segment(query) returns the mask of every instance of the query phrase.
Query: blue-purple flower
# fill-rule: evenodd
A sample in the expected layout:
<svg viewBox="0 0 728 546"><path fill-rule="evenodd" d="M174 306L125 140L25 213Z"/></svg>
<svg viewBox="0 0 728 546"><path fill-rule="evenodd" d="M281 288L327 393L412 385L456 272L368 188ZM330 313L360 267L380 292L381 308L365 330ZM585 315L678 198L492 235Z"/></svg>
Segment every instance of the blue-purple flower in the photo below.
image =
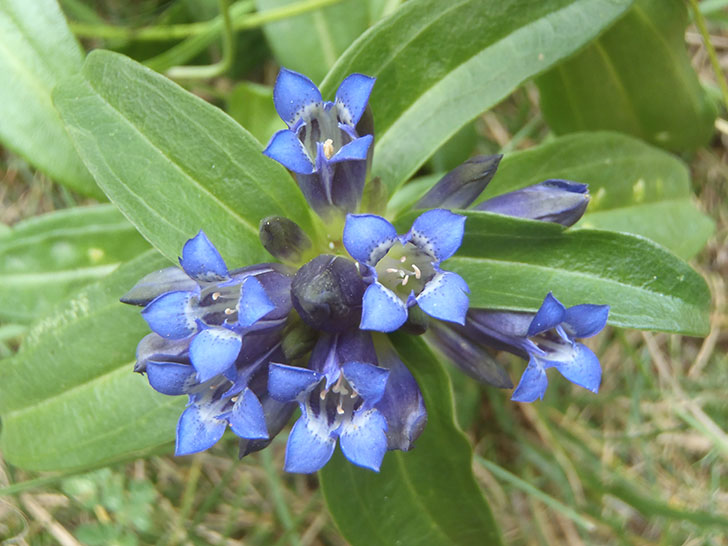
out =
<svg viewBox="0 0 728 546"><path fill-rule="evenodd" d="M345 456L356 465L378 471L385 453L389 449L409 449L424 426L426 414L419 388L404 366L398 367L390 361L390 368L378 366L375 351L369 334L359 329L340 334L323 334L312 353L308 369L281 364L271 364L268 388L272 397L282 402L297 401L303 413L291 430L287 445L285 468L289 472L312 473L323 467L331 457L338 441Z"/></svg>
<svg viewBox="0 0 728 546"><path fill-rule="evenodd" d="M468 325L479 333L483 342L499 349L504 349L529 359L528 365L512 396L513 401L530 402L543 398L548 384L546 370L554 367L568 380L586 389L597 393L601 379L601 368L598 358L590 349L575 339L595 336L606 325L609 309L608 305L583 304L566 308L549 292L536 314L504 311L472 310L468 313Z"/></svg>
<svg viewBox="0 0 728 546"><path fill-rule="evenodd" d="M415 220L410 231L403 235L398 235L393 225L382 217L369 214L347 216L343 237L343 244L351 256L359 262L363 279L369 284L363 296L361 329L385 332L395 331L405 323L408 317L408 308L416 304L428 315L437 319L463 324L469 303L467 284L458 274L440 269L440 263L454 255L463 239L465 218L444 209L436 209L424 213Z"/></svg>
<svg viewBox="0 0 728 546"><path fill-rule="evenodd" d="M324 101L319 90L311 80L302 74L283 68L278 75L274 90L274 101L276 110L289 127L274 134L264 153L295 173L300 188L309 203L316 212L324 217L328 217L332 209L338 209L344 213L356 211L360 201L367 173L367 160L373 139L371 134L359 135L357 125L364 114L375 79L361 74L351 74L340 84L334 102Z"/></svg>

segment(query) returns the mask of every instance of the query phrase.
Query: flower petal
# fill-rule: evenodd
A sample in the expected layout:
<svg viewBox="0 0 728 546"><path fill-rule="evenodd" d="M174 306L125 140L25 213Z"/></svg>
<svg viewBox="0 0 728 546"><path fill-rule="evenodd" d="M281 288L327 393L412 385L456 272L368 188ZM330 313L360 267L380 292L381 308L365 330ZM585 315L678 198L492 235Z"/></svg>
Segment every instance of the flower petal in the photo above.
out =
<svg viewBox="0 0 728 546"><path fill-rule="evenodd" d="M343 122L353 126L357 124L365 110L368 102L371 91L375 82L375 78L357 73L353 73L346 77L340 85L337 91L335 102L339 110L340 116Z"/></svg>
<svg viewBox="0 0 728 546"><path fill-rule="evenodd" d="M315 472L324 466L332 456L336 443L336 438L332 437L328 428L323 421L315 420L310 420L303 416L295 422L288 439L284 467L287 472L304 473L311 473Z"/></svg>
<svg viewBox="0 0 728 546"><path fill-rule="evenodd" d="M340 445L343 453L349 461L359 466L373 470L378 472L384 455L387 449L387 422L382 414L375 409L355 413L351 421L343 426L340 436Z"/></svg>
<svg viewBox="0 0 728 546"><path fill-rule="evenodd" d="M521 402L532 402L538 399L542 399L548 385L546 374L544 369L532 358L522 376L510 400Z"/></svg>
<svg viewBox="0 0 728 546"><path fill-rule="evenodd" d="M234 433L240 437L248 439L269 439L263 407L257 396L247 387L239 396L233 406L230 418L230 424Z"/></svg>
<svg viewBox="0 0 728 546"><path fill-rule="evenodd" d="M468 293L469 289L467 283L458 274L450 272L442 272L436 274L425 286L416 299L417 303L424 312L435 318L464 325L469 303Z"/></svg>
<svg viewBox="0 0 728 546"><path fill-rule="evenodd" d="M355 361L345 362L342 370L346 379L349 383L364 400L367 405L371 406L377 403L381 398L384 393L389 374L387 369L367 363Z"/></svg>
<svg viewBox="0 0 728 546"><path fill-rule="evenodd" d="M566 309L563 321L565 329L570 336L574 338L581 338L592 337L601 331L606 324L610 307L606 305L580 304Z"/></svg>
<svg viewBox="0 0 728 546"><path fill-rule="evenodd" d="M436 209L425 212L414 221L410 235L410 240L417 246L431 255L438 261L444 261L453 255L461 245L464 233L465 217L443 209Z"/></svg>
<svg viewBox="0 0 728 546"><path fill-rule="evenodd" d="M248 327L252 325L276 308L274 304L270 299L260 281L254 277L248 277L243 281L242 286L238 309L238 324L243 327Z"/></svg>
<svg viewBox="0 0 728 546"><path fill-rule="evenodd" d="M300 174L310 174L314 172L315 168L314 164L308 155L303 145L293 131L283 129L274 134L263 153L267 156L277 161L290 170Z"/></svg>
<svg viewBox="0 0 728 546"><path fill-rule="evenodd" d="M295 400L299 398L321 381L324 376L314 371L303 368L274 363L270 365L269 372L268 390L271 397L282 402L287 402Z"/></svg>
<svg viewBox="0 0 728 546"><path fill-rule="evenodd" d="M194 333L197 329L192 305L196 298L196 293L185 291L174 291L162 295L155 299L142 310L141 314L153 331L163 337L174 339L182 339Z"/></svg>
<svg viewBox="0 0 728 546"><path fill-rule="evenodd" d="M223 259L215 247L209 240L203 231L201 230L196 236L185 243L180 261L185 272L192 278L199 281L210 282L222 280L228 278L228 269Z"/></svg>
<svg viewBox="0 0 728 546"><path fill-rule="evenodd" d="M356 139L340 148L329 161L329 163L335 163L354 160L366 160L369 148L373 141L373 135L366 135Z"/></svg>
<svg viewBox="0 0 728 546"><path fill-rule="evenodd" d="M396 330L406 322L408 315L407 309L405 304L396 294L377 282L368 287L363 296L362 316L360 324L360 328L364 330L371 330L383 332L392 332Z"/></svg>
<svg viewBox="0 0 728 546"><path fill-rule="evenodd" d="M555 366L564 377L573 383L582 387L594 393L597 393L600 385L602 373L600 363L597 356L587 347L583 344L577 343L574 347L571 360L555 363Z"/></svg>
<svg viewBox="0 0 728 546"><path fill-rule="evenodd" d="M227 424L224 420L217 419L209 407L204 406L190 405L182 414L178 422L175 455L183 455L195 453L205 450L217 443L223 435Z"/></svg>
<svg viewBox="0 0 728 546"><path fill-rule="evenodd" d="M276 110L281 118L290 126L294 125L306 107L311 104L322 102L322 97L316 85L307 77L301 74L285 68L281 68L275 83L273 97Z"/></svg>
<svg viewBox="0 0 728 546"><path fill-rule="evenodd" d="M190 343L190 359L198 374L199 381L204 382L226 371L233 366L240 352L242 345L241 337L235 332L222 328L212 328L201 331Z"/></svg>
<svg viewBox="0 0 728 546"><path fill-rule="evenodd" d="M145 306L154 299L162 294L173 291L195 291L197 288L197 283L186 274L182 269L173 266L149 274L140 279L120 300L121 302L132 305Z"/></svg>
<svg viewBox="0 0 728 546"><path fill-rule="evenodd" d="M184 353L188 351L190 341L189 337L178 340L164 338L155 333L150 333L143 338L137 346L136 353L136 363L134 369L135 372L145 372L147 362L152 361L167 361L180 362L180 356Z"/></svg>
<svg viewBox="0 0 728 546"><path fill-rule="evenodd" d="M169 362L162 362L148 361L146 368L146 372L150 386L159 392L168 395L181 395L187 393L191 384L194 383L195 370L191 365Z"/></svg>
<svg viewBox="0 0 728 546"><path fill-rule="evenodd" d="M393 225L385 219L377 215L365 214L358 215L348 214L346 218L343 234L343 243L348 252L354 259L367 265L374 266L388 251L397 240L397 232Z"/></svg>
<svg viewBox="0 0 728 546"><path fill-rule="evenodd" d="M531 337L548 330L554 328L560 324L564 319L566 308L549 292L545 298L541 306L534 317L528 329L527 336Z"/></svg>

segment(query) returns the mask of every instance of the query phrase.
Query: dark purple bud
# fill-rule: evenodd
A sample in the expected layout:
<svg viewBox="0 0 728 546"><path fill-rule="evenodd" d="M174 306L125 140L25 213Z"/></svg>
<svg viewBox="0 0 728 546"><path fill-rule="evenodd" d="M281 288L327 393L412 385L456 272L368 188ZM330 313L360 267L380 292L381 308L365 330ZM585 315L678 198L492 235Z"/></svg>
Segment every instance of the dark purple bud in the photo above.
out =
<svg viewBox="0 0 728 546"><path fill-rule="evenodd" d="M437 208L466 208L479 196L496 173L502 155L493 155L489 156L477 156L465 162L448 173L439 181L414 205L414 209Z"/></svg>
<svg viewBox="0 0 728 546"><path fill-rule="evenodd" d="M564 180L553 179L518 190L497 196L476 205L474 209L523 218L556 223L569 227L578 221L586 210L589 200L588 188L586 184L572 182Z"/></svg>
<svg viewBox="0 0 728 546"><path fill-rule="evenodd" d="M120 300L123 303L140 306L145 306L161 294L174 291L194 291L197 287L197 282L192 279L181 269L177 267L170 267L148 274L138 281L135 286L128 291Z"/></svg>
<svg viewBox="0 0 728 546"><path fill-rule="evenodd" d="M295 222L284 217L273 216L262 219L259 225L259 237L264 248L273 256L282 261L297 263L300 262L305 252L312 247L312 243L310 239Z"/></svg>
<svg viewBox="0 0 728 546"><path fill-rule="evenodd" d="M466 327L434 321L427 337L449 361L464 373L480 382L489 384L499 388L512 388L513 384L505 369L491 356L486 347L488 339L477 335L472 337L468 335L471 325L466 322Z"/></svg>
<svg viewBox="0 0 728 546"><path fill-rule="evenodd" d="M321 255L312 260L299 269L294 278L291 287L291 295L293 306L304 321L313 328L333 333L341 332L358 327L361 317L362 298L366 287L355 264L350 260L340 257L328 255Z"/></svg>

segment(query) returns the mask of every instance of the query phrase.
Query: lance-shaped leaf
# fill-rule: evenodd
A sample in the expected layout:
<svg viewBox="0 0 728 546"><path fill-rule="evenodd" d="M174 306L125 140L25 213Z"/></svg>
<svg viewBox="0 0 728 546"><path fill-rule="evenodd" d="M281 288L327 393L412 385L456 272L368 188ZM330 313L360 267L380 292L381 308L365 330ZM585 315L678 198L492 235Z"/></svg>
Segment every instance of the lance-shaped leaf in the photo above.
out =
<svg viewBox="0 0 728 546"><path fill-rule="evenodd" d="M319 474L330 513L345 538L354 546L367 546L371 544L424 544L440 546L480 544L497 545L501 543L497 525L472 473L472 451L465 436L455 423L450 380L434 355L421 339L396 333L393 338L400 357L415 377L423 394L428 414L428 424L410 452L393 451L386 454L380 472L376 473L352 465L338 452Z"/></svg>
<svg viewBox="0 0 728 546"><path fill-rule="evenodd" d="M707 143L713 132L713 124L716 114L715 108L702 89L690 62L684 41L685 28L688 23L687 3L682 0L638 0L625 16L596 41L574 57L561 64L537 80L544 117L555 132L562 133L587 130L608 129L629 133L671 150L678 151L693 150Z"/></svg>
<svg viewBox="0 0 728 546"><path fill-rule="evenodd" d="M71 208L28 219L17 224L0 240L0 313L0 319L19 322L28 322L48 312L52 305L67 297L78 288L107 275L121 263L130 260L149 248L147 243L112 205Z"/></svg>
<svg viewBox="0 0 728 546"><path fill-rule="evenodd" d="M169 261L152 250L119 268L110 276L82 290L76 297L61 304L32 326L19 353L0 367L0 417L2 421L0 448L7 460L20 467L35 470L57 470L95 465L155 447L173 440L176 422L184 404L183 398L163 396L149 387L145 377L132 373L136 344L149 331L137 309L119 303L118 298L146 273L169 266Z"/></svg>
<svg viewBox="0 0 728 546"><path fill-rule="evenodd" d="M519 310L535 312L549 291L567 306L585 303L610 305L609 321L612 325L704 336L709 328L710 293L702 277L681 260L663 248L642 237L614 232L583 229L565 231L560 225L520 219L483 212L467 212L466 233L460 251L442 266L461 274L470 287L470 307ZM412 215L400 221L405 224Z"/></svg>
<svg viewBox="0 0 728 546"><path fill-rule="evenodd" d="M532 149L507 155L503 160L495 177L480 197L480 201L552 178L568 179L589 184L591 199L586 214L576 226L622 231L645 236L673 251L684 259L689 259L703 247L713 232L714 224L710 218L698 210L694 204L688 168L681 160L666 152L627 135L609 132L585 132L563 136Z"/></svg>
<svg viewBox="0 0 728 546"><path fill-rule="evenodd" d="M372 172L392 191L408 178L451 136L462 126L501 100L525 80L546 70L593 38L628 8L633 0L515 0L508 2L497 0L410 0L355 41L328 74L321 87L324 96L332 95L341 80L350 72L359 72L378 78L369 102L375 115L377 141Z"/></svg>
<svg viewBox="0 0 728 546"><path fill-rule="evenodd" d="M272 215L286 216L297 222L306 231L310 230L310 217L304 200L294 181L280 165L262 155L260 143L219 109L194 96L164 77L121 55L105 51L94 51L88 56L81 75L61 84L54 93L54 101L81 156L101 187L122 212L152 244L170 259L176 259L184 243L202 228L231 266L236 267L266 260L266 254L258 240L258 224L261 218Z"/></svg>
<svg viewBox="0 0 728 546"><path fill-rule="evenodd" d="M83 59L82 51L69 29L56 1L52 0L0 0L0 70L3 80L0 89L0 138L2 144L23 157L30 163L57 181L81 193L100 198L104 196L77 154L51 101L51 92L54 86L65 77L80 72Z"/></svg>

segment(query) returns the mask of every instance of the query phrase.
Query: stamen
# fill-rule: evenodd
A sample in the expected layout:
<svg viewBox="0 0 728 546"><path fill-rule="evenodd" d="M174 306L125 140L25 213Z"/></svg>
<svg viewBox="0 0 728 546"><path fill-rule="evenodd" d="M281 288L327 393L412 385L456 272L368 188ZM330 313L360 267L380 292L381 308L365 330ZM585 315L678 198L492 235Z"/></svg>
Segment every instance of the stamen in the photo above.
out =
<svg viewBox="0 0 728 546"><path fill-rule="evenodd" d="M402 263L405 263L407 258L406 256L402 256L400 259L401 264Z"/></svg>
<svg viewBox="0 0 728 546"><path fill-rule="evenodd" d="M396 268L387 268L385 271L388 273L401 273L401 270Z"/></svg>
<svg viewBox="0 0 728 546"><path fill-rule="evenodd" d="M326 389L325 389L320 392L320 399L323 400L325 399L328 392Z"/></svg>
<svg viewBox="0 0 728 546"><path fill-rule="evenodd" d="M327 159L331 159L331 158L334 154L333 140L331 139L327 139L323 144L323 152Z"/></svg>
<svg viewBox="0 0 728 546"><path fill-rule="evenodd" d="M409 275L405 276L403 271L403 279L401 285L404 286L408 283L409 277L410 279Z"/></svg>
<svg viewBox="0 0 728 546"><path fill-rule="evenodd" d="M338 405L337 406L336 410L338 415L343 415L345 412L344 408L342 406L342 401L340 400Z"/></svg>
<svg viewBox="0 0 728 546"><path fill-rule="evenodd" d="M219 292L215 292L212 294L212 298L214 302L215 301L219 299L221 295L221 293Z"/></svg>
<svg viewBox="0 0 728 546"><path fill-rule="evenodd" d="M412 268L414 271L415 278L419 280L421 277L421 270L414 264L412 264Z"/></svg>
<svg viewBox="0 0 728 546"><path fill-rule="evenodd" d="M239 396L235 396L230 399L232 402L236 402L238 400Z"/></svg>
<svg viewBox="0 0 728 546"><path fill-rule="evenodd" d="M230 315L234 313L235 311L234 309L227 307L224 312L226 315Z"/></svg>

